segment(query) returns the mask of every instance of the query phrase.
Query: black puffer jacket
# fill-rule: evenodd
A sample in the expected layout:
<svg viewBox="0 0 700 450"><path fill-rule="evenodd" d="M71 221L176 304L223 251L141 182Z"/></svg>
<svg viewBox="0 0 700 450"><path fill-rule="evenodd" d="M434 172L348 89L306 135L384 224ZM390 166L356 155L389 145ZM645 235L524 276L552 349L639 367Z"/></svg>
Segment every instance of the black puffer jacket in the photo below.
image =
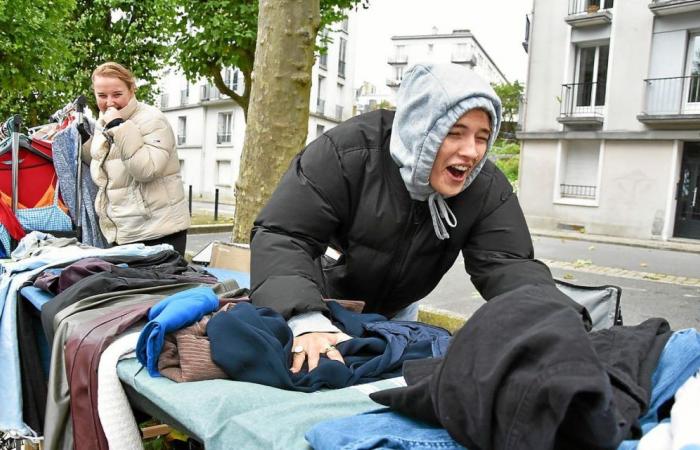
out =
<svg viewBox="0 0 700 450"><path fill-rule="evenodd" d="M458 195L446 200L459 222L445 241L436 237L427 203L411 199L388 148L394 112L380 110L356 117L334 128L310 144L294 159L270 200L257 217L252 234L251 298L254 304L273 308L288 317L309 311L326 311L321 297L362 300L366 302L365 312L379 312L390 317L402 308L426 296L452 266L459 252L463 252L466 270L483 297L488 299L524 284L553 284L549 269L542 263L534 259L532 243L521 209L509 183L501 171L488 161L471 185ZM322 256L328 244L343 255L335 263Z"/></svg>

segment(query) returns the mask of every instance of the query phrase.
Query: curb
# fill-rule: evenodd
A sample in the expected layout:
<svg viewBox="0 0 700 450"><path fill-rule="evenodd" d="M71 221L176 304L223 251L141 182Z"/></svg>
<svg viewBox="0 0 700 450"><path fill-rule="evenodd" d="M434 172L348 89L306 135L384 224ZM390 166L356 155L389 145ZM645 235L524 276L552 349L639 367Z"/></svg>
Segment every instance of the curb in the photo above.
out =
<svg viewBox="0 0 700 450"><path fill-rule="evenodd" d="M188 229L188 235L203 234L212 233L233 232L233 223L227 224L215 224L193 225Z"/></svg>
<svg viewBox="0 0 700 450"><path fill-rule="evenodd" d="M696 242L676 241L647 240L597 235L574 232L561 231L538 229L530 229L532 237L538 236L592 242L613 244L627 246L653 249L675 251L700 254L700 240Z"/></svg>
<svg viewBox="0 0 700 450"><path fill-rule="evenodd" d="M468 317L460 314L445 310L423 305L419 305L418 321L432 325L441 327L446 329L453 334L462 327L468 318Z"/></svg>

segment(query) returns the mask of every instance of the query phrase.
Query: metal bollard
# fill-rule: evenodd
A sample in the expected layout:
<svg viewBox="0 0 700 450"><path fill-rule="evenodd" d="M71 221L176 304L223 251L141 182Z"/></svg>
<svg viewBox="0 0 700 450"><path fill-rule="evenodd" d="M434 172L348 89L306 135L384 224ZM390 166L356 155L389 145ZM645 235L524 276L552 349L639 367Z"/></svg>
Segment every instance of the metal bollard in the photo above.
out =
<svg viewBox="0 0 700 450"><path fill-rule="evenodd" d="M192 215L192 206L193 190L192 185L189 185L189 196L188 198L189 210L190 218Z"/></svg>
<svg viewBox="0 0 700 450"><path fill-rule="evenodd" d="M214 221L217 221L218 219L219 196L219 190L217 187L215 190L215 195L214 214Z"/></svg>

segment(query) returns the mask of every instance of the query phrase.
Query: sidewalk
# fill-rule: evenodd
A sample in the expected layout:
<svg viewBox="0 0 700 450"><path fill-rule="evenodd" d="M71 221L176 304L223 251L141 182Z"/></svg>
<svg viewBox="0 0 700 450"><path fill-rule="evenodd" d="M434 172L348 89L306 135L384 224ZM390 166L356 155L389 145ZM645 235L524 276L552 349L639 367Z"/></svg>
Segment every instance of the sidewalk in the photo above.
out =
<svg viewBox="0 0 700 450"><path fill-rule="evenodd" d="M682 239L675 239L667 241L657 240L647 240L581 233L573 231L554 230L534 229L530 229L532 237L539 236L593 242L612 244L644 248L667 250L700 254L700 240ZM204 224L191 226L188 232L190 234L199 234L227 232L232 230L232 224Z"/></svg>
<svg viewBox="0 0 700 450"><path fill-rule="evenodd" d="M564 239L603 243L620 245L644 248L666 250L700 254L700 240L674 238L667 241L638 239L601 235L590 234L573 231L555 230L535 229L531 228L530 232L532 236L540 236Z"/></svg>

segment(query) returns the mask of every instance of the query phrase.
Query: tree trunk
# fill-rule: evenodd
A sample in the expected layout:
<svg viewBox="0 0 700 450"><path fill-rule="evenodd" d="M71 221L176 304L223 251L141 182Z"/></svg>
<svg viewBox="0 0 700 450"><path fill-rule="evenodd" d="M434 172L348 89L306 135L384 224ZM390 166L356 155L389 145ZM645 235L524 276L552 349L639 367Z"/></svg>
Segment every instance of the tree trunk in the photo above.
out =
<svg viewBox="0 0 700 450"><path fill-rule="evenodd" d="M303 148L306 138L308 126L311 80L315 43L320 21L319 0L260 0L256 49L250 100L240 173L235 192L236 206L233 233L233 242L249 242L253 221L270 196L293 156Z"/></svg>

